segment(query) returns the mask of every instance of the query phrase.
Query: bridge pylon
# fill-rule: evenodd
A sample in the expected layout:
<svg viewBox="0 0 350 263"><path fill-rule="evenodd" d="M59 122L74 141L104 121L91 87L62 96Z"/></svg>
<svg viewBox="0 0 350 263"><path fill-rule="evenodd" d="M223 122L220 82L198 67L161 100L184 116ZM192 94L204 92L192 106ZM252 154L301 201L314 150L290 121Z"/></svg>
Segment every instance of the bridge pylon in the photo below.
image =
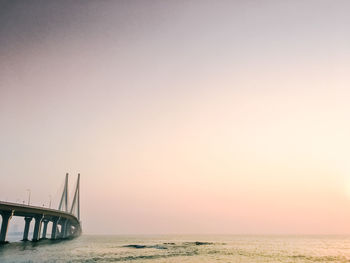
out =
<svg viewBox="0 0 350 263"><path fill-rule="evenodd" d="M68 212L69 208L68 207L68 178L69 174L67 173L66 172L65 183L63 191L59 205L58 210L60 210L62 211ZM64 210L63 211L63 206L64 206Z"/></svg>
<svg viewBox="0 0 350 263"><path fill-rule="evenodd" d="M70 211L71 214L73 214L75 207L77 212L76 217L77 215L78 220L80 220L80 173L78 173L77 184L76 182L76 187L73 200L72 203Z"/></svg>

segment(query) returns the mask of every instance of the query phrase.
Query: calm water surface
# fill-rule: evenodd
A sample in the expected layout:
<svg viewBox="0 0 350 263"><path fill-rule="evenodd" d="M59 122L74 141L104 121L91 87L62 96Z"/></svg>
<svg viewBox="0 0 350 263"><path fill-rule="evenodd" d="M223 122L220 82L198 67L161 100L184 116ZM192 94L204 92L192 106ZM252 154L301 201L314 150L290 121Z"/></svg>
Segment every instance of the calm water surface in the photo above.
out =
<svg viewBox="0 0 350 263"><path fill-rule="evenodd" d="M50 262L158 262L240 262L244 263L257 262L350 262L350 236L91 236L85 235L74 240L57 242L43 241L35 244L30 242L24 243L11 243L0 248L0 263L19 262L33 263Z"/></svg>

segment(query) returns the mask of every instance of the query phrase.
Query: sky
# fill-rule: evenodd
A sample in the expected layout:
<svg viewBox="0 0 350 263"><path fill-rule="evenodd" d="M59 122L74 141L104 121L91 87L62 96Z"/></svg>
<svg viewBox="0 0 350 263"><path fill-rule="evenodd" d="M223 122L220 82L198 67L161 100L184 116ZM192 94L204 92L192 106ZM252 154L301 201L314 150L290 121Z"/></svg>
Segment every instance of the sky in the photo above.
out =
<svg viewBox="0 0 350 263"><path fill-rule="evenodd" d="M51 195L53 208L58 205L66 171L70 174L70 192L74 187L77 173L81 173L81 215L84 233L91 234L350 234L350 121L350 66L349 1L334 0L236 1L183 0L117 1L10 1L0 0L0 200L15 202L27 201L30 188L32 205L48 206Z"/></svg>

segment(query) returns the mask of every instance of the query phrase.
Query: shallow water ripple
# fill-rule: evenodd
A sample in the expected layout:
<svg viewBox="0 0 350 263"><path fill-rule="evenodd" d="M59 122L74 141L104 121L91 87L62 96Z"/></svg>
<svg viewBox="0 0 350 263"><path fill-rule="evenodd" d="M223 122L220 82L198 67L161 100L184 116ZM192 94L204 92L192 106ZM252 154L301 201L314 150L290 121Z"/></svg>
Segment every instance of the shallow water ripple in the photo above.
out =
<svg viewBox="0 0 350 263"><path fill-rule="evenodd" d="M322 262L326 263L337 262L350 262L350 237L346 236L90 236L86 235L71 241L59 241L53 242L48 240L37 243L11 243L0 248L0 262L7 263L17 262L26 263L38 263L51 262L55 263L68 262L74 263L113 262L153 262L158 263L181 262L205 262L239 262L243 263L264 262L272 263L283 262L303 263L310 262Z"/></svg>

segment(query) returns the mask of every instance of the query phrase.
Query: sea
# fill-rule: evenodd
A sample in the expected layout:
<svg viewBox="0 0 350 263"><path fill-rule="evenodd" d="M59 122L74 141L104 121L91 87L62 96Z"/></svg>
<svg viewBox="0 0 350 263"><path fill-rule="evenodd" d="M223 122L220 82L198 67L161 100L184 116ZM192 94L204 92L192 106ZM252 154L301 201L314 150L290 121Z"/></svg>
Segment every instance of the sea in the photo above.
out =
<svg viewBox="0 0 350 263"><path fill-rule="evenodd" d="M188 262L194 263L199 262L221 262L225 263L234 262L246 263L259 262L323 262L350 262L350 236L271 236L205 235L193 235L145 236L109 236L83 235L76 239L59 241L43 240L37 243L27 242L13 242L0 247L0 263L24 262L28 263L57 262L83 262L87 263L100 262L147 262L151 263Z"/></svg>

